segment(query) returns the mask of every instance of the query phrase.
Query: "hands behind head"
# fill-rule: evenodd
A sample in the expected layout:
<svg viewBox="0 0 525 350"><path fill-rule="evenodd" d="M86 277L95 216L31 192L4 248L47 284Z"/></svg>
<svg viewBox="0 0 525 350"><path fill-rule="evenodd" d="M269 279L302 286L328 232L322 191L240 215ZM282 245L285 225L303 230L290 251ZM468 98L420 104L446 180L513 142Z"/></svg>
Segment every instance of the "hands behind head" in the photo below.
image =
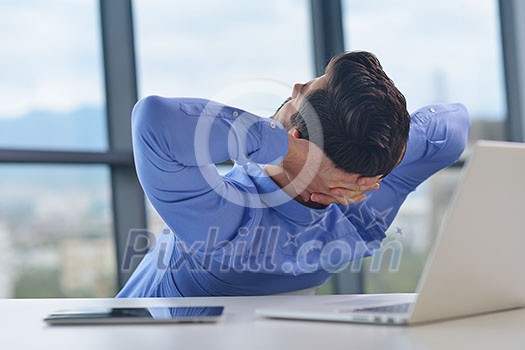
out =
<svg viewBox="0 0 525 350"><path fill-rule="evenodd" d="M305 203L311 201L325 205L336 203L347 205L365 200L367 197L364 192L372 190L377 190L381 181L380 176L372 177L362 177L358 174L352 173L336 168L334 163L326 156L322 150L313 143L307 140L290 136L288 153L283 162L282 169L288 178L293 189L302 199Z"/></svg>

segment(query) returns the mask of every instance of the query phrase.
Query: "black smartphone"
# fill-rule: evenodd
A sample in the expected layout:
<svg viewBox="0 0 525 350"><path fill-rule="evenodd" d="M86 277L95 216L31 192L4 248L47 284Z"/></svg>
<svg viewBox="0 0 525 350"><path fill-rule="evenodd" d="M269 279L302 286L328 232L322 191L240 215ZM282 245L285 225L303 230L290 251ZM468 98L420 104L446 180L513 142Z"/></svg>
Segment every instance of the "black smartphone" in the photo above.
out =
<svg viewBox="0 0 525 350"><path fill-rule="evenodd" d="M51 325L91 324L115 324L148 323L175 323L198 322L216 322L220 320L223 314L224 307L220 306L194 306L190 307L158 307L138 308L134 307L128 308L101 308L58 311L47 316L44 321Z"/></svg>

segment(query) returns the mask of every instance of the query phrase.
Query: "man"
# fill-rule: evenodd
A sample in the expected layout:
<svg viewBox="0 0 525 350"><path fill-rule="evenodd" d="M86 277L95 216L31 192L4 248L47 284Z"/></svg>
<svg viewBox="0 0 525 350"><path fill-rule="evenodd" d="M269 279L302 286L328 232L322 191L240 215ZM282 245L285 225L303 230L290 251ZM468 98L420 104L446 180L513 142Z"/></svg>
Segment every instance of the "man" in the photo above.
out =
<svg viewBox="0 0 525 350"><path fill-rule="evenodd" d="M313 290L350 261L371 255L378 250L388 228L407 195L432 174L457 160L465 147L469 129L467 110L460 104L436 105L422 108L409 117L403 96L384 72L376 57L366 51L341 54L330 62L324 75L304 84L295 84L292 94L271 119L262 118L236 108L203 99L147 97L138 102L134 109L132 122L134 153L138 176L146 194L166 225L118 297L156 297L234 295L260 295ZM230 159L237 163L223 178L213 165Z"/></svg>

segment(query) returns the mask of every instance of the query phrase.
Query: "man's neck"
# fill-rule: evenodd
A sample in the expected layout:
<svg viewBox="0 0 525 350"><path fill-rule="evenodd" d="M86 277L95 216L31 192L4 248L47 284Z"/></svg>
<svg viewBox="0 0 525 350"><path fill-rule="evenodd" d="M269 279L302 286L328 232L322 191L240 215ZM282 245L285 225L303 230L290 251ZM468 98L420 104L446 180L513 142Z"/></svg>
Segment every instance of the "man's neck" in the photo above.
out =
<svg viewBox="0 0 525 350"><path fill-rule="evenodd" d="M293 186L288 186L291 182L287 175L285 173L280 165L268 165L270 164L264 166L264 169L267 174L282 190L296 201L308 207L316 209L320 209L325 207L324 205L314 202L310 201L306 202L302 199L300 195L294 191Z"/></svg>

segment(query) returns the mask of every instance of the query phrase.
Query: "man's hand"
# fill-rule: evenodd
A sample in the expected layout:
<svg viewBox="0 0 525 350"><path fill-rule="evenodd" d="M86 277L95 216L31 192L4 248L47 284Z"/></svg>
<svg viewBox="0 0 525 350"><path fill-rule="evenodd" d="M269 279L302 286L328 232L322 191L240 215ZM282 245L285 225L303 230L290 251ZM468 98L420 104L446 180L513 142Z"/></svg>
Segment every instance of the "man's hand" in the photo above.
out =
<svg viewBox="0 0 525 350"><path fill-rule="evenodd" d="M379 177L362 177L358 174L353 173L349 173L340 169L336 168L334 163L326 156L322 150L313 143L307 140L293 137L289 134L289 151L283 162L282 167L283 171L287 176L294 191L301 197L304 202L312 201L326 205L337 202L346 205L364 200L366 196L364 192L379 189Z"/></svg>

